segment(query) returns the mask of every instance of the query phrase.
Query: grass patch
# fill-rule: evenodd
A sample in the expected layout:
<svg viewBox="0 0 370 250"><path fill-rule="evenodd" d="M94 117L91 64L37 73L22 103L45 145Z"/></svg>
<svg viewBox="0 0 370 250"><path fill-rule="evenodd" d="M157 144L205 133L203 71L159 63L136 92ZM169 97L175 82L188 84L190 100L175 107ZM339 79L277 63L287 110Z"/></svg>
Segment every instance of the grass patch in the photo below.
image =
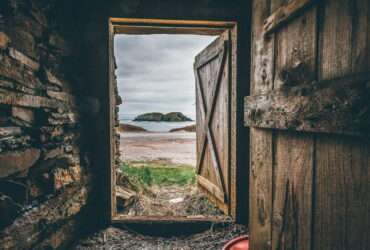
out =
<svg viewBox="0 0 370 250"><path fill-rule="evenodd" d="M126 163L123 163L121 168L124 174L130 177L134 177L141 183L147 186L157 185L162 186L175 185L182 186L195 183L196 179L195 171L194 167L186 165L171 165L167 163L157 162L130 162Z"/></svg>

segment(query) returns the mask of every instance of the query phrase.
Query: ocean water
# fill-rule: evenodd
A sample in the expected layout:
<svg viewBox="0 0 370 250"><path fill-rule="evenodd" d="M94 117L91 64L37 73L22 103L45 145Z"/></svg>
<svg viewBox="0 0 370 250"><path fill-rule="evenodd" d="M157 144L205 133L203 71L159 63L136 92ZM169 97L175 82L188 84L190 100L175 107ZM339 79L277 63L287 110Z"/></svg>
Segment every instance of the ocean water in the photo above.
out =
<svg viewBox="0 0 370 250"><path fill-rule="evenodd" d="M131 114L133 115L126 115L128 114L123 115L121 113L119 117L120 123L124 123L141 127L149 131L154 132L168 132L172 129L179 128L195 124L195 121L179 122L160 122L140 121L133 121L134 119L137 115ZM191 117L193 120L194 118L190 116L187 117Z"/></svg>
<svg viewBox="0 0 370 250"><path fill-rule="evenodd" d="M185 122L158 122L140 121L125 120L121 120L121 123L124 123L133 125L141 127L149 131L154 132L168 132L172 129L177 128L179 128L195 124L195 121Z"/></svg>

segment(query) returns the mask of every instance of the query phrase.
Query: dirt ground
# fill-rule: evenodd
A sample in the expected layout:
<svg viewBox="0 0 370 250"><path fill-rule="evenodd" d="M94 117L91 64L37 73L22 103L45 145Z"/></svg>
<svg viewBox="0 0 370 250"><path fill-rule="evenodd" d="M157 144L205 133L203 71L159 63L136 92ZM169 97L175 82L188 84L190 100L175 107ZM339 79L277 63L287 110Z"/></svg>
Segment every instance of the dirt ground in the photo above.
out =
<svg viewBox="0 0 370 250"><path fill-rule="evenodd" d="M196 133L190 132L159 133L144 133L121 133L121 143L120 141L121 157L122 161L130 161L151 160L165 159L177 164L186 164L194 166L196 165Z"/></svg>
<svg viewBox="0 0 370 250"><path fill-rule="evenodd" d="M203 194L193 185L182 186L170 185L172 186L158 187L152 187L151 192L156 195L143 194L139 196L138 200L129 207L119 212L126 215L141 216L200 216L225 217L221 211L210 202L208 201L207 197Z"/></svg>
<svg viewBox="0 0 370 250"><path fill-rule="evenodd" d="M214 229L212 227L208 230L204 232L187 236L166 238L146 236L133 232L133 231L110 227L87 237L76 244L72 249L79 250L116 250L120 249L125 250L219 250L230 240L241 235L246 234L246 229L244 226L233 224L227 226Z"/></svg>
<svg viewBox="0 0 370 250"><path fill-rule="evenodd" d="M129 205L119 206L117 211L121 214L136 216L142 216L146 215L157 216L205 216L224 217L221 211L211 203L208 199L197 187L196 183L184 185L171 185L151 186L145 187L141 184L132 176L126 174L127 178L118 184L130 190L135 190L136 196L133 202L129 202ZM185 164L195 167L196 163L196 132L190 132L154 133L150 132L127 132L121 134L121 140L120 145L122 162L134 163L137 162L146 163L164 163L164 165L173 167L177 165ZM128 164L132 166L138 164Z"/></svg>

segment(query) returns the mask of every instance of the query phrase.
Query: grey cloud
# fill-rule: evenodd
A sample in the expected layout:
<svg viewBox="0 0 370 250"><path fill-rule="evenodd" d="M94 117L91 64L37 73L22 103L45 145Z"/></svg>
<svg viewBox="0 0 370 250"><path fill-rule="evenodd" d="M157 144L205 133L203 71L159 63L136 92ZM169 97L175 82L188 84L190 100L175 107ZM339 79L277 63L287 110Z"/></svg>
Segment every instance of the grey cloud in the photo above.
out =
<svg viewBox="0 0 370 250"><path fill-rule="evenodd" d="M145 112L156 111L163 112L178 111L183 112L188 115L195 116L195 84L193 70L193 62L195 55L211 43L216 37L184 35L119 35L115 37L115 55L118 68L116 72L119 92L125 102L120 107L120 115L129 114L136 114Z"/></svg>

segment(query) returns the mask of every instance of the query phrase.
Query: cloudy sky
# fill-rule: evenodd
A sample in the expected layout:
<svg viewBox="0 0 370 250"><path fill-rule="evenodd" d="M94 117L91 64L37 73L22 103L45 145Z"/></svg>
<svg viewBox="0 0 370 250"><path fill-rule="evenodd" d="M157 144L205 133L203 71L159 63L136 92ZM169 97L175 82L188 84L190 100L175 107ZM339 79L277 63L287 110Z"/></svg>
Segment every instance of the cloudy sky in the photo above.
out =
<svg viewBox="0 0 370 250"><path fill-rule="evenodd" d="M118 68L116 72L119 92L123 100L123 104L120 107L120 117L130 117L147 112L165 112L177 111L182 112L194 119L195 117L195 84L193 68L194 57L215 39L215 37L206 36L184 35L115 35L115 54Z"/></svg>

